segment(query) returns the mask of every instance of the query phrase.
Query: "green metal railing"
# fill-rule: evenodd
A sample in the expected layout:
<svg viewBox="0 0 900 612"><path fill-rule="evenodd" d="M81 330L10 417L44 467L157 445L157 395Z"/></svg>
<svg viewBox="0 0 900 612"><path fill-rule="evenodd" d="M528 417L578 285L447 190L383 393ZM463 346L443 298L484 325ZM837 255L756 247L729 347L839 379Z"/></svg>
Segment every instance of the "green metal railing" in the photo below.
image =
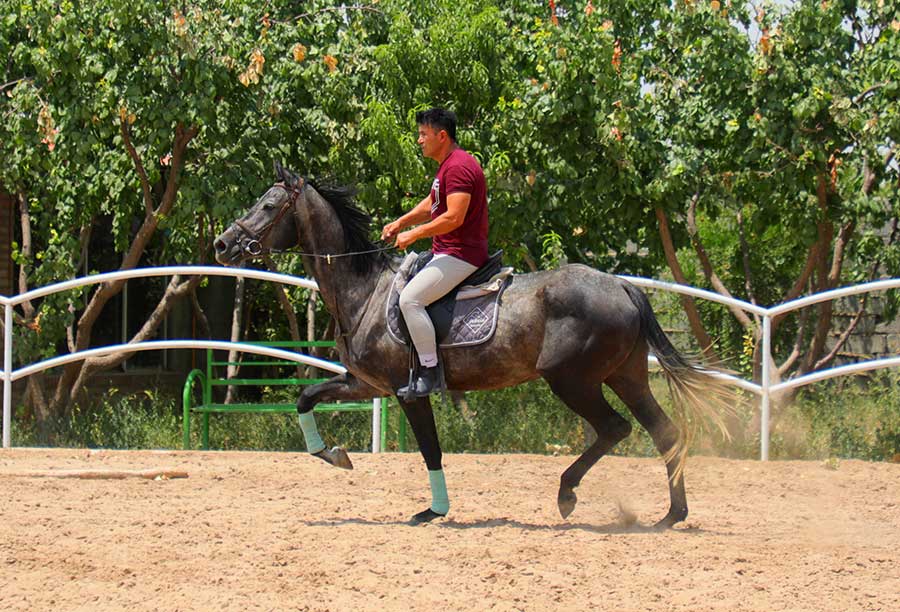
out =
<svg viewBox="0 0 900 612"><path fill-rule="evenodd" d="M329 379L296 377L272 378L253 377L229 379L215 374L217 368L239 365L243 368L269 366L297 366L297 362L270 358L236 362L216 360L213 349L207 348L205 372L199 369L192 370L187 376L183 390L183 447L188 450L191 446L190 435L191 413L201 415L201 445L203 449L209 449L209 432L210 414L245 413L291 413L296 411L296 404L264 402L226 404L213 402L213 386L300 386L316 384ZM389 408L387 399L377 398L370 402L323 403L316 405L314 412L340 412L373 411L380 410L378 431L373 429L373 451L385 449L387 445ZM335 346L334 341L270 341L266 342L247 342L251 345L287 349L330 348ZM398 446L401 453L406 451L406 435L407 425L405 416L401 414L398 429ZM201 391L201 404L193 404L194 382L199 382Z"/></svg>

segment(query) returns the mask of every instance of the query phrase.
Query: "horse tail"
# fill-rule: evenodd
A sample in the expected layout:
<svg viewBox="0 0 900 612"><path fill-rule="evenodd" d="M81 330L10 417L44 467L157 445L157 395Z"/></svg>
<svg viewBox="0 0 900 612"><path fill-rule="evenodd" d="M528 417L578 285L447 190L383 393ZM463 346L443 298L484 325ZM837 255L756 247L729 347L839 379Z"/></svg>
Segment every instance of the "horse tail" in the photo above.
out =
<svg viewBox="0 0 900 612"><path fill-rule="evenodd" d="M733 413L738 399L738 394L732 384L702 366L695 360L679 353L661 327L646 294L632 284L624 282L624 289L638 310L643 334L664 373L672 397L673 416L681 435L681 443L674 446L663 455L666 462L677 458L676 468L672 475L673 480L681 475L690 445L695 437L711 425L720 430L727 440L731 438L723 419L723 415Z"/></svg>

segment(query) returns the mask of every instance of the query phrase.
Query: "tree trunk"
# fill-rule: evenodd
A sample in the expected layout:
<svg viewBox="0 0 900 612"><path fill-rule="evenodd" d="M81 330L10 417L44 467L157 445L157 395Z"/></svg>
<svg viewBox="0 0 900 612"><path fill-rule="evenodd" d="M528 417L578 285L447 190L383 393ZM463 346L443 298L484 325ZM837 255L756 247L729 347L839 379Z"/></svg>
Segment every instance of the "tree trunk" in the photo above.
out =
<svg viewBox="0 0 900 612"><path fill-rule="evenodd" d="M243 310L246 279L242 277L235 277L235 294L233 307L232 320L230 339L232 343L241 341L243 316ZM234 378L239 374L240 367L238 363L240 356L240 352L236 350L229 350L228 355L228 362L226 378L230 379ZM227 405L235 402L237 391L237 387L230 384L227 388L225 402Z"/></svg>
<svg viewBox="0 0 900 612"><path fill-rule="evenodd" d="M690 327L695 338L698 342L704 357L708 360L714 362L719 361L713 346L712 340L706 331L692 296L680 295L682 306L688 318ZM683 285L687 285L687 280L677 259L676 253L669 228L667 216L662 208L658 207L654 210L659 223L659 231L667 263L676 282Z"/></svg>
<svg viewBox="0 0 900 612"><path fill-rule="evenodd" d="M120 126L125 148L132 160L141 183L145 209L145 217L121 263L119 270L130 270L137 266L157 228L161 218L169 214L176 200L181 172L184 166L187 146L197 133L197 128L178 125L173 142L170 171L165 181L165 188L159 205L155 206L149 181L139 155L131 142L130 129L126 120L122 120ZM75 351L83 351L89 347L94 326L108 301L121 292L124 281L104 283L97 288L78 321L73 347ZM75 396L73 392L83 384L82 370L86 362L82 361L66 365L56 387L50 410L55 415L62 414L70 405Z"/></svg>
<svg viewBox="0 0 900 612"><path fill-rule="evenodd" d="M306 306L306 333L307 341L312 342L316 340L316 311L317 293L315 290L311 290L308 296ZM309 354L316 357L321 357L323 353L318 347L310 347ZM311 377L313 373L311 367L306 367L305 372L308 377Z"/></svg>
<svg viewBox="0 0 900 612"><path fill-rule="evenodd" d="M44 377L41 372L28 377L26 392L30 410L35 422L39 442L49 442L52 434L51 427L51 418L52 414L44 392ZM18 272L18 288L19 294L24 294L29 290L28 283L28 268L33 256L33 246L30 211L27 198L21 190L17 195L17 199L20 215L21 239L21 261ZM40 333L40 314L30 301L22 302L21 307L24 317L19 323L35 333Z"/></svg>
<svg viewBox="0 0 900 612"><path fill-rule="evenodd" d="M288 322L290 335L293 342L300 342L301 338L299 328L298 320L287 294L286 288L279 283L274 286L276 297ZM269 270L276 273L278 272L277 267L270 257L266 256L264 260ZM303 378L304 368L298 363L295 368L295 373L298 378Z"/></svg>
<svg viewBox="0 0 900 612"><path fill-rule="evenodd" d="M201 280L200 276L189 277L187 281L181 281L179 276L173 276L158 304L138 332L129 341L129 345L145 341L153 337L159 326L165 319L175 304L181 299L189 295ZM130 357L130 353L120 353L101 357L92 358L84 361L77 378L70 393L70 397L73 401L81 392L87 379L95 373L113 368L121 364Z"/></svg>

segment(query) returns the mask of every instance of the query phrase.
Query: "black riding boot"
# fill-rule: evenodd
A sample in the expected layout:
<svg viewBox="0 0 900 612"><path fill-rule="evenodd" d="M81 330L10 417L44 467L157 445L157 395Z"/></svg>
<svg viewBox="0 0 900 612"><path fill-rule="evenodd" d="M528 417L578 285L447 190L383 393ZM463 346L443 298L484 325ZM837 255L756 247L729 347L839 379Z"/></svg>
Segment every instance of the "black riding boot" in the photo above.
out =
<svg viewBox="0 0 900 612"><path fill-rule="evenodd" d="M418 376L411 385L402 387L398 391L398 396L407 399L426 397L433 393L443 391L443 383L439 365L432 367L421 367Z"/></svg>

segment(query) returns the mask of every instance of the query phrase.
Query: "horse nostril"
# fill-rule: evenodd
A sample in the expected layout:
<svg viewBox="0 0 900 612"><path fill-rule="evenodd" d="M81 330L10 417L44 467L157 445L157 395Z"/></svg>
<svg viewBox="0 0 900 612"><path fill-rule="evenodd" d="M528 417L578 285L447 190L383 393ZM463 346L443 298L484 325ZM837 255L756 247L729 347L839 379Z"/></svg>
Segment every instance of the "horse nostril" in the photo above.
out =
<svg viewBox="0 0 900 612"><path fill-rule="evenodd" d="M218 239L214 241L214 247L216 252L221 254L227 250L227 246L223 240Z"/></svg>

